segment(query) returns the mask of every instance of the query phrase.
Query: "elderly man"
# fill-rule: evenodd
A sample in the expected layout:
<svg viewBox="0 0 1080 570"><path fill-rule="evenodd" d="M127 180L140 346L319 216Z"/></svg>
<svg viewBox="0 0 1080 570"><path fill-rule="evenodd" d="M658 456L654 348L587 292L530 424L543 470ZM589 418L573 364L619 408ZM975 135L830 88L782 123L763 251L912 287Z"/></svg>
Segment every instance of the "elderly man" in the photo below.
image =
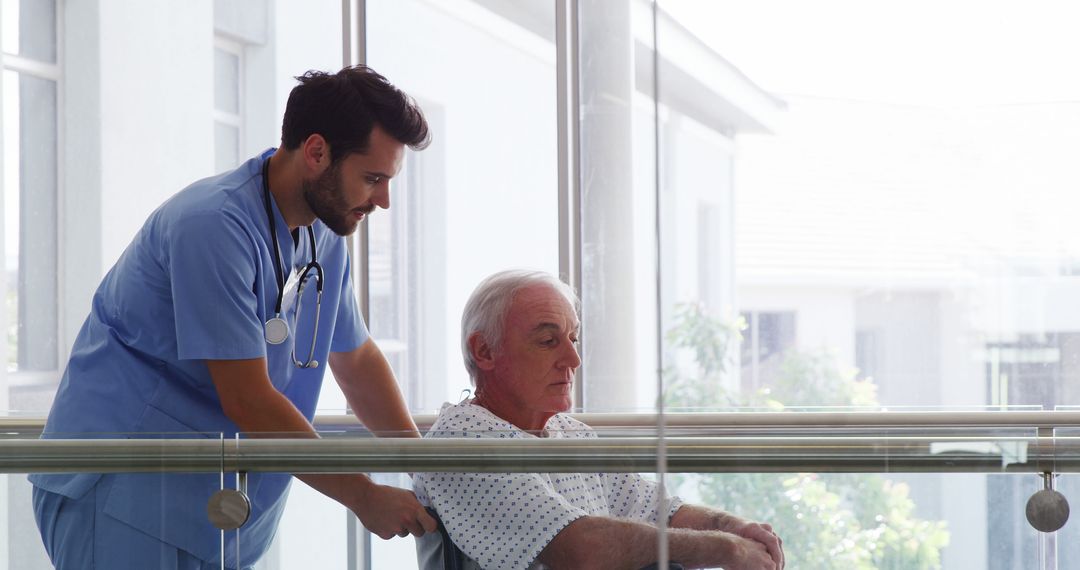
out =
<svg viewBox="0 0 1080 570"><path fill-rule="evenodd" d="M634 474L518 474L423 473L416 476L417 497L437 510L452 540L470 560L466 566L506 570L534 568L640 568L657 561L657 519L658 485ZM581 363L576 347L579 326L574 292L559 280L543 272L509 271L495 274L481 283L469 299L462 320L462 348L466 366L476 386L476 397L444 408L426 437L593 438L597 435L587 426L563 414L570 408L575 370ZM687 504L672 498L668 517L670 558L689 568L721 566L729 570L770 570L784 568L781 541L768 526L710 508ZM429 534L417 541L422 569L439 568L437 535Z"/></svg>

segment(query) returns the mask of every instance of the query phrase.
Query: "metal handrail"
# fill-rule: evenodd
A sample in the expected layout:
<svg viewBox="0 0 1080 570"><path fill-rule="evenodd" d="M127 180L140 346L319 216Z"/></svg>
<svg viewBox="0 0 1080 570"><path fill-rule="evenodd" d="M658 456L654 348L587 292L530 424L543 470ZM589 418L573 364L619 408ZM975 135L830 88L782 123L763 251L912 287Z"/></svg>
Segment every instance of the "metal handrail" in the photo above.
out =
<svg viewBox="0 0 1080 570"><path fill-rule="evenodd" d="M360 472L648 472L656 469L658 440L654 437L617 437L589 439L421 439L364 437L312 439L176 439L0 440L0 473L64 472L281 472L304 473ZM1080 438L1002 437L738 437L666 437L667 470L674 472L1080 472Z"/></svg>
<svg viewBox="0 0 1080 570"><path fill-rule="evenodd" d="M839 428L925 427L929 428L972 427L1057 428L1080 427L1080 411L1000 411L978 410L941 411L843 411L830 410L799 412L665 412L665 426L678 427L741 428ZM571 416L595 428L614 427L633 427L648 428L656 425L656 413L578 413ZM45 417L0 417L0 432L17 433L40 433L45 423ZM332 429L336 427L352 428L360 425L355 416L346 414L325 414L315 417L315 426L320 429ZM427 430L436 418L436 414L414 414L413 419L421 429Z"/></svg>
<svg viewBox="0 0 1080 570"><path fill-rule="evenodd" d="M857 412L798 412L665 413L664 419L677 437L666 437L668 471L679 472L1080 472L1080 439L1053 436L1055 429L1080 427L1080 411L915 411ZM649 436L657 417L652 414L589 414L574 414L575 418L617 437L582 440L551 439L477 440L441 439L433 440L357 437L249 439L198 438L176 439L38 439L45 418L1 418L0 429L9 439L0 439L0 473L62 472L208 472L231 471L310 472L406 472L441 471L534 472L650 471L657 468L657 438ZM323 432L360 430L358 421L351 415L320 415L315 426ZM418 415L413 418L422 429L428 429L435 415ZM706 437L684 437L694 433Z"/></svg>
<svg viewBox="0 0 1080 570"><path fill-rule="evenodd" d="M1063 428L1080 427L1080 411L1017 410L1001 411L982 409L978 410L870 411L844 411L840 410L763 412L757 411L717 412L664 412L665 426L695 428L857 428L915 427L942 428L977 427L1026 428ZM635 427L644 428L655 427L657 420L657 413L574 413L572 417L594 428ZM353 415L327 415L316 417L316 426L355 425L359 422ZM437 416L433 414L415 414L413 419L421 429L428 429Z"/></svg>

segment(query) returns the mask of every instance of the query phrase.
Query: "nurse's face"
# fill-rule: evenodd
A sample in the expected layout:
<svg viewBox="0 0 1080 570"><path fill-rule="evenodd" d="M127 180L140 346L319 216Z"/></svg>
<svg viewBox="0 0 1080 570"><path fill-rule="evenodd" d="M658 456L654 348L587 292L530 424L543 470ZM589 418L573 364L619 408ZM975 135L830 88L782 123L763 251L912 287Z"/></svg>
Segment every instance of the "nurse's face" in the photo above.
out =
<svg viewBox="0 0 1080 570"><path fill-rule="evenodd" d="M385 209L390 208L389 181L400 169L404 155L404 145L389 135L376 124L370 136L369 146L366 153L352 153L328 167L316 179L303 181L303 195L311 211L336 234L343 236L352 234L360 222L377 207Z"/></svg>

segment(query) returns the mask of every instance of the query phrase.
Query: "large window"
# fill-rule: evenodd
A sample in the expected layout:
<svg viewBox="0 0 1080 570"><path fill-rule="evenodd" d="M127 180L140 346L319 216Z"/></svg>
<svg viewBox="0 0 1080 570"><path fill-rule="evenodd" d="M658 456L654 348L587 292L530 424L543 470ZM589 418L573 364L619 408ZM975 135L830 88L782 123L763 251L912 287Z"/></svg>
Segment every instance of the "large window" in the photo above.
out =
<svg viewBox="0 0 1080 570"><path fill-rule="evenodd" d="M3 165L4 181L3 214L5 326L6 342L4 348L8 373L46 373L54 379L60 352L58 345L58 195L58 85L60 74L57 7L54 1L3 0L1 8L3 55ZM34 377L23 374L21 380Z"/></svg>
<svg viewBox="0 0 1080 570"><path fill-rule="evenodd" d="M460 315L469 294L484 276L513 266L559 272L556 121L556 80L553 2L457 2L448 5L422 0L374 0L367 2L367 62L420 102L434 131L430 148L408 156L404 170L393 183L390 211L376 213L370 218L368 246L371 331L392 359L412 410L434 412L446 401L458 401L471 386L463 365L459 340ZM399 31L410 30L406 40Z"/></svg>
<svg viewBox="0 0 1080 570"><path fill-rule="evenodd" d="M430 400L449 397L442 386L432 378L447 366L446 352L448 347L441 333L446 332L445 293L436 288L424 287L428 281L443 282L446 277L445 261L441 252L445 242L446 224L444 220L445 198L431 191L432 180L424 176L436 174L426 166L439 163L440 145L421 154L411 153L402 171L394 181L390 210L370 219L368 223L368 287L372 330L398 378L411 409L422 410ZM429 120L439 123L440 107L427 104L425 111ZM415 223L425 219L430 223Z"/></svg>
<svg viewBox="0 0 1080 570"><path fill-rule="evenodd" d="M780 409L1070 405L1071 337L1080 327L1069 309L1080 292L1070 268L1080 247L1067 219L1075 200L1061 189L1076 185L1068 157L1080 149L1076 84L1057 73L1033 73L1031 64L1050 54L1078 54L1067 28L1055 26L1023 47L1005 49L994 38L1011 37L1021 25L979 4L939 14L928 4L885 9L856 3L708 3L632 2L576 2L577 128L579 274L583 327L580 405L588 410L655 410L659 374L666 404L681 407ZM458 397L462 383L455 328L461 295L487 273L530 258L499 256L504 241L530 252L521 232L499 233L470 264L445 263L479 229L499 231L504 219L520 226L521 212L538 210L501 202L508 184L526 205L533 195L514 176L492 183L471 162L486 154L461 136L459 85L474 87L469 96L487 104L468 127L482 133L488 122L506 126L505 104L543 114L549 92L534 87L553 68L533 66L532 54L510 30L549 30L546 2L513 8L494 2L461 2L446 10L419 0L405 3L369 2L369 61L437 109L446 146L415 157L401 185L413 198L439 182L426 174L422 190L409 180L418 170L446 176L448 211L459 201L453 187L456 170L479 173L469 230L420 213L371 221L372 329L387 340L414 405L427 411ZM986 506L997 489L982 476L702 480L682 491L707 494L731 486L797 487L847 498L836 513L859 520L871 499L856 490L880 492L908 510L893 523L925 530L909 537L935 546L921 560L894 553L864 553L873 560L988 564L986 512L952 508L954 496ZM395 32L406 22L433 38L452 31L456 37L434 53L416 39L404 47ZM422 298L445 270L448 311L433 316ZM534 137L498 146L489 165L538 146ZM888 35L901 28L924 34L917 55L895 50L911 42ZM420 340L426 322L449 337L443 352ZM414 240L445 230L446 255ZM1023 22L1068 21L1070 15L1044 13L1033 7ZM1002 84L997 69L1009 61L1018 80ZM420 374L424 362L446 362L446 369ZM1011 547L1020 558L1030 553L1027 538ZM445 173L424 164L429 158L445 165ZM977 49L958 49L955 34ZM427 28L427 20L446 22L438 31ZM482 55L465 51L475 43L485 46ZM1077 62L1061 60L1055 69L1070 69ZM963 19L977 13L975 30Z"/></svg>
<svg viewBox="0 0 1080 570"><path fill-rule="evenodd" d="M1065 3L905 3L888 6L854 1L717 3L665 0L661 4L694 40L776 103L769 108L747 105L714 129L732 139L731 153L715 152L695 170L684 162L702 143L677 144L686 134L669 134L664 168L685 182L662 207L707 188L732 191L734 263L726 277L740 321L728 322L729 312L712 313L718 334L696 336L697 356L735 337L743 349L726 361L726 370L741 370L742 381L733 395L730 385L701 383L697 396L717 394L732 405L796 409L808 406L862 406L915 409L1024 406L1047 409L1078 404L1075 336L1080 329L1080 281L1067 269L1080 251L1080 238L1069 213L1076 210L1078 175L1070 157L1080 152L1080 81L1061 71L1077 66L1080 47L1071 25L1080 13ZM915 520L941 522L949 538L936 547L946 568L1007 568L1035 559L1038 541L1024 525L1022 511L1030 480L974 476L894 477L904 482ZM713 79L695 90L680 89L681 74L660 72L660 101L712 100L714 108L731 110L729 103L751 101ZM682 47L677 31L660 37L660 54ZM852 488L841 480L824 479L825 489L844 496ZM692 357L683 370L706 379L708 367ZM668 336L675 359L693 336ZM682 242L660 261L669 269L684 249ZM781 478L757 480L757 485L802 484ZM693 219L680 213L670 237ZM666 330L688 331L685 318ZM927 543L943 536L927 527ZM919 567L916 558L896 567Z"/></svg>
<svg viewBox="0 0 1080 570"><path fill-rule="evenodd" d="M4 303L0 312L0 330L4 337L0 347L0 416L7 416L11 411L40 410L47 406L58 377L61 356L68 348L60 346L60 316L64 307L59 285L62 227L59 214L60 186L59 165L61 150L59 120L61 73L60 27L56 0L1 0L0 5L0 41L3 72L0 81L2 108L0 140L3 195L0 205L0 253L3 257L0 291ZM6 515L0 524L0 567L15 567L25 561L30 568L44 563L41 547L30 541L36 538L25 524L19 524L21 517ZM21 476L0 476L0 508L11 513L29 513L28 487Z"/></svg>

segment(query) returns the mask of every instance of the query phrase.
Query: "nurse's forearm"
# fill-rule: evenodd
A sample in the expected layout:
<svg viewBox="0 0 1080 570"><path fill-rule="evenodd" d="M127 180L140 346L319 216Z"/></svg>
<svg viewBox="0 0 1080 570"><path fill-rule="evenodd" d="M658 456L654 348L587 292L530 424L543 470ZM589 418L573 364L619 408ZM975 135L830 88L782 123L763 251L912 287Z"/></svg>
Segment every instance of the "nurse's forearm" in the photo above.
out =
<svg viewBox="0 0 1080 570"><path fill-rule="evenodd" d="M376 484L363 475L319 475L297 476L314 488L348 507L355 513L366 528L381 538L387 539L408 534L419 536L437 530L437 524L411 491L389 486Z"/></svg>
<svg viewBox="0 0 1080 570"><path fill-rule="evenodd" d="M266 372L265 360L260 359L232 361L206 361L224 412L238 427L249 436L302 437L318 438L315 429L291 402L273 387ZM410 533L418 536L435 529L435 523L410 491L377 484L363 474L298 474L297 477L321 493L337 501L355 512L368 529L383 538L389 538L397 534Z"/></svg>
<svg viewBox="0 0 1080 570"><path fill-rule="evenodd" d="M394 436L419 437L419 433L409 413L391 367L374 341L370 340L354 351L343 353L331 353L329 359L331 369L354 413L368 429L380 436Z"/></svg>
<svg viewBox="0 0 1080 570"><path fill-rule="evenodd" d="M290 401L273 387L266 370L265 359L249 359L245 360L230 360L206 361L225 415L236 424L240 432L275 432L282 435L315 437L315 431L312 425Z"/></svg>
<svg viewBox="0 0 1080 570"><path fill-rule="evenodd" d="M398 534L407 533L419 536L435 528L433 521L410 491L374 483L370 478L362 474L295 474L295 476L316 490L353 511L367 528L384 539ZM271 394L260 394L250 402L249 408L260 413L242 412L234 419L241 428L253 433L257 438L259 433L276 437L318 437L317 433L307 421L285 397L274 391L277 397Z"/></svg>
<svg viewBox="0 0 1080 570"><path fill-rule="evenodd" d="M383 437L420 437L419 431L414 423L392 374L386 374L366 379L366 389L357 390L360 392L349 399L349 403L357 417L371 432Z"/></svg>
<svg viewBox="0 0 1080 570"><path fill-rule="evenodd" d="M314 428L286 397L275 390L268 391L254 391L246 401L246 405L242 405L226 413L248 437L302 437L317 438L318 434ZM335 475L297 474L296 477L331 498L351 508L359 503L366 489L374 484L369 478L361 474Z"/></svg>
<svg viewBox="0 0 1080 570"><path fill-rule="evenodd" d="M235 423L244 435L257 437L261 434L282 437L318 437L314 428L292 403L272 386L266 373L265 362L261 359L231 361L207 361L208 367L218 393L224 413ZM298 475L299 478L326 495L351 507L359 500L357 496L373 483L364 475Z"/></svg>

